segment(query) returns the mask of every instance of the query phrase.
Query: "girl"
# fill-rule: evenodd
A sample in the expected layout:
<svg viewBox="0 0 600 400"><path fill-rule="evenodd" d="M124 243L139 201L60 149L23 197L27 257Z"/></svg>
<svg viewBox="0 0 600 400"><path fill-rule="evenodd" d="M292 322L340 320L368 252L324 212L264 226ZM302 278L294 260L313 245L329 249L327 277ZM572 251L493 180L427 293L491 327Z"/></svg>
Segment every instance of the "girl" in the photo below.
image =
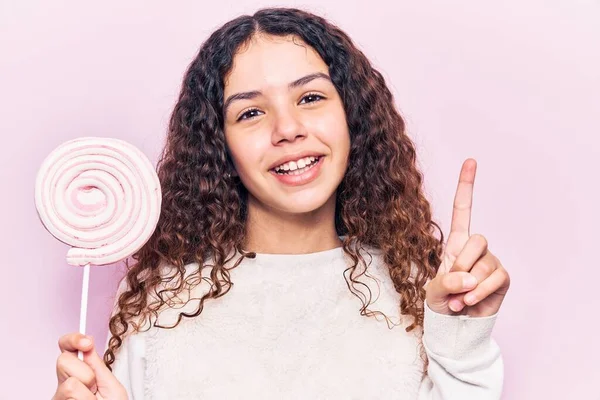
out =
<svg viewBox="0 0 600 400"><path fill-rule="evenodd" d="M469 235L471 203L476 164L471 158L463 164L455 199L451 230L446 247L440 227L432 220L430 206L424 196L414 148L383 78L343 31L321 18L298 9L267 9L228 22L209 37L189 67L170 122L167 142L157 169L163 190L162 215L152 239L139 251L119 288L104 360L99 357L90 338L74 333L59 338L57 399L310 399L500 399L503 376L502 357L490 335L510 278L481 235ZM84 362L77 358L77 350L84 350Z"/></svg>

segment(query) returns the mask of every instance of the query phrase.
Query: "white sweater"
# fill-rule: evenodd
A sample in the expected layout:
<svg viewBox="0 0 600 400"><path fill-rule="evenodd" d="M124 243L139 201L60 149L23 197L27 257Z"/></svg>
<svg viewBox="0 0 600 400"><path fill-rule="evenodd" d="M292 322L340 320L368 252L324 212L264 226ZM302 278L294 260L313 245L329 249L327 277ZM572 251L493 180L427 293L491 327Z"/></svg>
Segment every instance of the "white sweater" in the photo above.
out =
<svg viewBox="0 0 600 400"><path fill-rule="evenodd" d="M258 254L255 259L246 259L230 273L234 286L223 297L206 301L202 313L196 318L184 318L175 329L152 328L148 331L127 336L122 346L117 352L113 372L128 391L130 400L247 399L387 399L403 400L500 399L503 381L503 364L499 347L490 336L497 316L476 318L436 314L425 305L423 341L429 361L428 375L424 376L416 332L407 333L404 328L410 324L412 318L399 315L400 296L394 288L380 251L369 249L372 259L366 272L380 283L364 276L359 279L372 290L372 303L368 309L381 311L397 324L390 329L384 318L359 316L362 302L348 290L343 272L350 264L341 247L310 254L290 255ZM183 308L168 308L160 314L159 323L172 323L178 312L195 310L198 301L191 301ZM186 268L189 274L199 267L191 263ZM196 290L207 290L209 284L203 281ZM355 285L361 292L368 293L365 287ZM365 252L365 260L369 263L371 258Z"/></svg>

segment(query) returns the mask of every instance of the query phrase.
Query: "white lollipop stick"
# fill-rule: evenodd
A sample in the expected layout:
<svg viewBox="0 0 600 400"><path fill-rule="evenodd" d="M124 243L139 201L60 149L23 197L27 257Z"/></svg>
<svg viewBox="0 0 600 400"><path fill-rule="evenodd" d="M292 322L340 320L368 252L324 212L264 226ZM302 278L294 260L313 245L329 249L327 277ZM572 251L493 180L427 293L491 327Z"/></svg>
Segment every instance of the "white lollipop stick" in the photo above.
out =
<svg viewBox="0 0 600 400"><path fill-rule="evenodd" d="M89 263L84 266L81 299L80 317L80 321L79 332L84 335L86 330L87 309L88 297L89 281L90 267ZM78 351L78 358L83 361L83 355L81 351Z"/></svg>
<svg viewBox="0 0 600 400"><path fill-rule="evenodd" d="M148 159L140 150L128 143L118 139L89 137L72 140L61 145L44 160L36 178L35 195L36 208L40 219L48 231L59 240L72 246L67 255L67 263L76 266L84 266L79 331L85 335L90 265L107 265L123 260L135 253L149 240L156 227L159 218L162 197L159 179L153 166Z"/></svg>

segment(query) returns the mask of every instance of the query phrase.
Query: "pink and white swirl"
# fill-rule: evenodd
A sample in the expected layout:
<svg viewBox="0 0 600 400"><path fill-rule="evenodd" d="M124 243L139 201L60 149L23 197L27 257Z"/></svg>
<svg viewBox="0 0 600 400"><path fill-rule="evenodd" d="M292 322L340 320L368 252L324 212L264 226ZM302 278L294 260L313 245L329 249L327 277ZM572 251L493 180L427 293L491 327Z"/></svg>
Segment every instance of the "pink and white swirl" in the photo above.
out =
<svg viewBox="0 0 600 400"><path fill-rule="evenodd" d="M125 259L137 251L148 241L155 229L159 218L162 198L160 183L153 165L140 150L125 141L109 138L86 137L72 140L60 145L44 160L37 174L35 189L35 201L39 217L48 231L59 240L73 247L67 253L67 263L79 266L88 264L105 265Z"/></svg>

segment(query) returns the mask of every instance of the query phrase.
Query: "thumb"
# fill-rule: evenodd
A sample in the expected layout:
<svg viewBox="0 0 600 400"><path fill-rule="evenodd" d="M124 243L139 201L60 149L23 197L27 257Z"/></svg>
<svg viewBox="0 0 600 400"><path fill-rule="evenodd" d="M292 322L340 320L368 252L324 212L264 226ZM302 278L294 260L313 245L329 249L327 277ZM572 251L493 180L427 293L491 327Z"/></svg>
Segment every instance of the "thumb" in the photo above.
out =
<svg viewBox="0 0 600 400"><path fill-rule="evenodd" d="M102 382L110 382L116 379L112 373L104 363L104 362L93 347L91 350L83 353L84 358L84 362L90 366L93 371L95 375L98 386L100 386Z"/></svg>
<svg viewBox="0 0 600 400"><path fill-rule="evenodd" d="M467 272L459 271L438 275L430 281L427 287L427 300L429 304L447 302L449 295L463 293L472 290L477 286L478 282L475 276Z"/></svg>
<svg viewBox="0 0 600 400"><path fill-rule="evenodd" d="M124 388L105 364L103 360L96 351L95 346L90 350L83 353L83 358L85 363L88 364L93 371L95 376L98 393L104 398L116 399L127 398L126 393Z"/></svg>

